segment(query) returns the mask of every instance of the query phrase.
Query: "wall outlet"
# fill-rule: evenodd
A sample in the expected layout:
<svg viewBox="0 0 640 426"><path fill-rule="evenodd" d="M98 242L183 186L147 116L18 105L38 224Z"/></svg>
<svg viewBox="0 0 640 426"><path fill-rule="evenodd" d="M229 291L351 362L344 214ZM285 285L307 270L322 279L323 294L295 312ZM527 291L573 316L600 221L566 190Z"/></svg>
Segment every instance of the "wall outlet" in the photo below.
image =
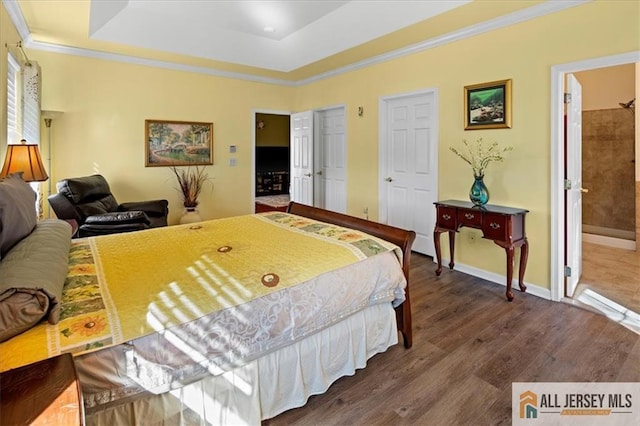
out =
<svg viewBox="0 0 640 426"><path fill-rule="evenodd" d="M232 167L237 165L237 159L235 158L229 158L229 166L231 166Z"/></svg>
<svg viewBox="0 0 640 426"><path fill-rule="evenodd" d="M368 219L368 207L364 207L363 210L363 217L364 219Z"/></svg>

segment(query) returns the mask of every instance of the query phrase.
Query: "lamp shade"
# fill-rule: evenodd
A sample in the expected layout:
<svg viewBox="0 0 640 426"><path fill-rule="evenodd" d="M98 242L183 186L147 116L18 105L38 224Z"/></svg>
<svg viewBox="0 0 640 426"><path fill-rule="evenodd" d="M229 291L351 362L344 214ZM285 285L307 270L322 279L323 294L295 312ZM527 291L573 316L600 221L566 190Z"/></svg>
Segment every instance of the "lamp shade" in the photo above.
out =
<svg viewBox="0 0 640 426"><path fill-rule="evenodd" d="M37 144L31 144L23 143L18 145L8 145L4 164L0 173L0 178L3 178L10 174L14 173L23 172L22 177L25 182L41 181L48 180L48 176L43 165L39 149Z"/></svg>

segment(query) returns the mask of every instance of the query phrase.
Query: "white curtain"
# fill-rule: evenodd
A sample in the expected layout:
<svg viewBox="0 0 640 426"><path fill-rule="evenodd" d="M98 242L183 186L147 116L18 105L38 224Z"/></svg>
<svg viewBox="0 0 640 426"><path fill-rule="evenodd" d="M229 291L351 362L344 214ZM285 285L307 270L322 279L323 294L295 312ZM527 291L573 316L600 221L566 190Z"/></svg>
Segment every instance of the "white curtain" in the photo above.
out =
<svg viewBox="0 0 640 426"><path fill-rule="evenodd" d="M22 128L22 138L26 139L28 143L40 144L41 84L41 71L39 66L35 61L28 64L24 64L21 68L21 75L22 87L21 96Z"/></svg>
<svg viewBox="0 0 640 426"><path fill-rule="evenodd" d="M39 66L36 62L31 61L22 65L20 70L21 76L21 106L22 128L22 138L26 139L27 143L34 143L40 145L41 98L41 70ZM43 201L44 197L41 182L32 182L31 186L37 194L36 205L36 209L39 219L43 219Z"/></svg>

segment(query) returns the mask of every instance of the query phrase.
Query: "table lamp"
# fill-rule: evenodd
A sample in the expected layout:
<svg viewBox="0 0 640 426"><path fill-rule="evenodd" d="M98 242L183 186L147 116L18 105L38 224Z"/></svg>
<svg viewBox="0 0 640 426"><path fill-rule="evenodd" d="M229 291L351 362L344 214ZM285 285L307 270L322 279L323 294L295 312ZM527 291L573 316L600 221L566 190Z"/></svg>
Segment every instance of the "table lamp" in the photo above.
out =
<svg viewBox="0 0 640 426"><path fill-rule="evenodd" d="M7 145L7 152L2 170L0 172L0 180L10 174L22 172L22 179L26 182L39 182L48 180L48 176L43 165L39 149L37 144L27 144L25 139L22 139L20 144ZM34 207L37 214L38 218L42 218L42 199L39 188L36 191L36 203Z"/></svg>
<svg viewBox="0 0 640 426"><path fill-rule="evenodd" d="M37 144L27 144L26 140L22 139L20 144L8 145L4 164L0 173L0 178L3 178L12 173L23 172L22 177L25 182L46 181L48 176L43 165L39 149Z"/></svg>

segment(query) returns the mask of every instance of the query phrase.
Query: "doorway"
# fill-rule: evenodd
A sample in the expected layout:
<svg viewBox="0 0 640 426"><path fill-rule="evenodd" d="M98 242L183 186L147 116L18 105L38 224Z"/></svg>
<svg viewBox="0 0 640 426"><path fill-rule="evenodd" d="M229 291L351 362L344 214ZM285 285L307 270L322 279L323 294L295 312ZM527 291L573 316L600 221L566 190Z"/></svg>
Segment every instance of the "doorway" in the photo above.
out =
<svg viewBox="0 0 640 426"><path fill-rule="evenodd" d="M635 145L635 101L636 63L573 73L583 86L582 118L583 186L588 189L583 198L583 241L591 243L607 245L636 251L635 180Z"/></svg>
<svg viewBox="0 0 640 426"><path fill-rule="evenodd" d="M341 105L298 113L275 111L254 111L253 142L253 174L254 212L260 212L276 210L286 211L289 201L295 201L346 214L347 196L346 189L347 139L345 106Z"/></svg>
<svg viewBox="0 0 640 426"><path fill-rule="evenodd" d="M270 112L254 112L254 162L253 175L254 211L257 213L269 211L286 211L289 201L290 135L290 113Z"/></svg>
<svg viewBox="0 0 640 426"><path fill-rule="evenodd" d="M566 207L565 196L565 184L564 179L566 162L572 159L566 158L564 140L564 97L565 79L567 74L594 69L640 62L640 52L632 52L630 53L553 66L551 70L551 164L552 168L551 183L551 242L550 258L551 270L551 298L555 301L561 301L565 296L565 258L569 258L574 254L566 252L570 249L565 245L565 234L568 222L565 216ZM636 210L640 203L636 200Z"/></svg>

